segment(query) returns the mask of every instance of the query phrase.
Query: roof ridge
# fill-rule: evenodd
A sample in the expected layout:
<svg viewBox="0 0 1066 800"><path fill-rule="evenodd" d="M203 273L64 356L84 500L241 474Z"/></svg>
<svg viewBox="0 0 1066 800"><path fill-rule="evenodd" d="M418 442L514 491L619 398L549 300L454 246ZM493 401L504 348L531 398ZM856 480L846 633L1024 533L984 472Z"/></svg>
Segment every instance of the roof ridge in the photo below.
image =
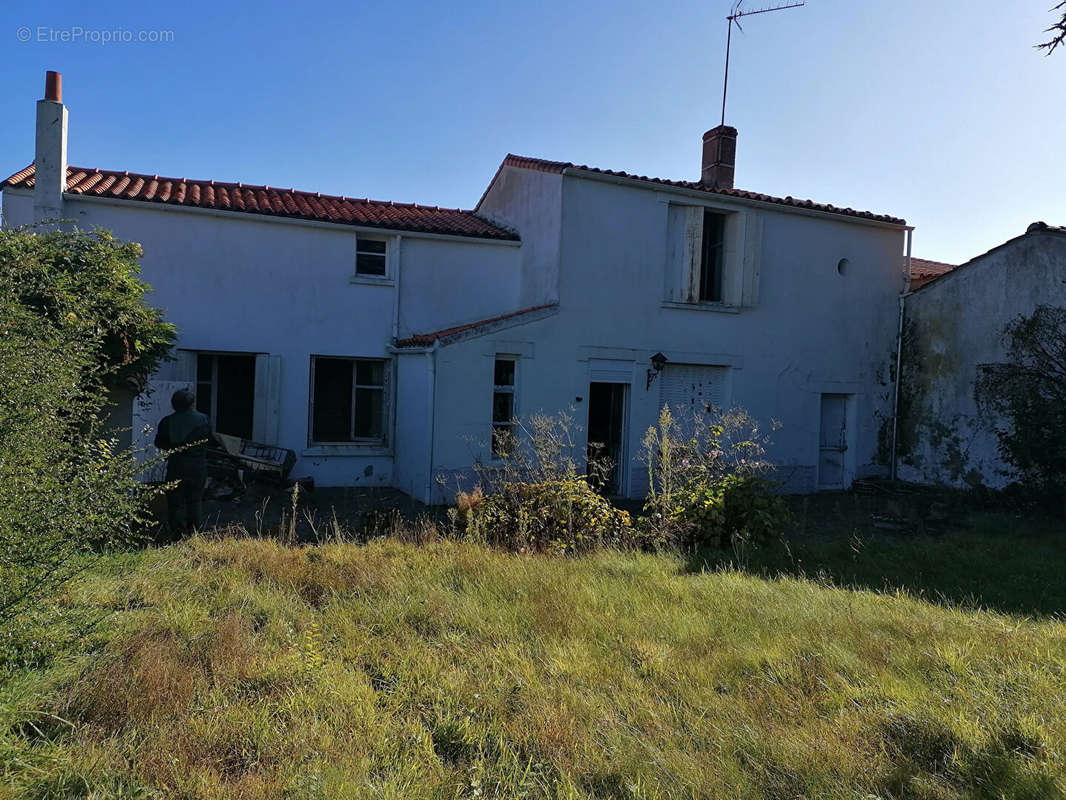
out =
<svg viewBox="0 0 1066 800"><path fill-rule="evenodd" d="M892 215L841 207L808 199L795 198L791 196L780 197L742 189L709 187L700 182L652 177L627 172L565 162L508 153L500 167L509 166L534 169L561 174L568 169L625 178L659 185L696 190L708 193L798 208L803 208L846 216L898 225L906 225L906 221Z"/></svg>
<svg viewBox="0 0 1066 800"><path fill-rule="evenodd" d="M68 165L66 191L72 194L241 212L290 218L319 220L331 223L498 240L519 240L515 233L480 216L474 210L415 203L353 198L310 191L205 179L189 179ZM35 165L31 164L0 182L0 190L9 187L29 188L35 184ZM122 191L116 194L111 188L121 185Z"/></svg>
<svg viewBox="0 0 1066 800"><path fill-rule="evenodd" d="M425 204L421 203L349 197L345 195L325 194L308 190L281 187L211 179L181 178L119 170L83 167L67 164L67 176L78 172L95 173L109 173L133 179L155 180L162 182L203 184L219 188L236 188L255 192L259 190L280 193L287 193L311 196L321 199L358 203L447 212L474 213L472 209ZM35 164L32 163L0 183L0 188L12 182L20 173L27 172L27 177L35 175Z"/></svg>

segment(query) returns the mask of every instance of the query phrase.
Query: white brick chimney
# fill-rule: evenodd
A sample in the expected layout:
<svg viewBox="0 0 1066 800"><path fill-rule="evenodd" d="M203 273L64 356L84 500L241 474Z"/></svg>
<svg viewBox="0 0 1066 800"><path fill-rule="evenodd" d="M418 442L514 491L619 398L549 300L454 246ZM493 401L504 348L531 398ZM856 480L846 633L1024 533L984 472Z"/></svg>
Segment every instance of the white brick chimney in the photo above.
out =
<svg viewBox="0 0 1066 800"><path fill-rule="evenodd" d="M45 97L37 102L36 113L34 215L34 222L63 218L63 194L66 185L68 112L62 102L62 76L59 72L47 71Z"/></svg>

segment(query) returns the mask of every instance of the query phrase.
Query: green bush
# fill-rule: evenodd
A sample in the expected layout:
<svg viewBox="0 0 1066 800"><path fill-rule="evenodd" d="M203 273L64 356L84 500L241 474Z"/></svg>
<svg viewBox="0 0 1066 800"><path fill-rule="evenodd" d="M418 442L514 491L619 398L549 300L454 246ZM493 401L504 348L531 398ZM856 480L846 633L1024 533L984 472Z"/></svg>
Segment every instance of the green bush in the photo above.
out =
<svg viewBox="0 0 1066 800"><path fill-rule="evenodd" d="M712 484L695 484L679 492L675 497L675 517L689 532L689 541L696 546L716 544L724 548L738 542L762 544L780 532L788 518L788 512L783 500L773 492L773 484L766 479L754 476L727 475Z"/></svg>
<svg viewBox="0 0 1066 800"><path fill-rule="evenodd" d="M459 536L517 552L582 553L601 548L627 548L646 547L650 544L643 533L634 529L628 513L617 509L591 486L582 463L584 449L575 433L579 429L570 413L561 412L555 415L535 414L525 420L513 419L513 433L491 463L475 462L478 485L470 492L457 492L452 528ZM598 469L606 469L608 465L593 465Z"/></svg>
<svg viewBox="0 0 1066 800"><path fill-rule="evenodd" d="M154 490L135 480L139 468L128 452L120 452L102 429L110 391L115 385L136 383L150 373L173 337L173 329L142 302L146 286L136 279L138 246L116 242L106 233L60 232L37 234L24 230L1 230L0 235L0 632L0 662L32 657L22 646L35 625L27 612L39 610L40 602L88 565L91 554L135 541L147 517L147 505Z"/></svg>
<svg viewBox="0 0 1066 800"><path fill-rule="evenodd" d="M602 548L630 548L642 546L643 542L633 527L628 513L614 508L609 501L591 489L584 475L533 483L505 483L495 492L486 496L478 489L471 493L461 493L457 499L457 522L462 533L471 539L518 552L582 553Z"/></svg>
<svg viewBox="0 0 1066 800"><path fill-rule="evenodd" d="M1013 493L1066 514L1062 499L1066 489L1066 307L1037 306L1032 316L1015 318L1003 331L1008 356L1004 363L985 365L980 372L975 387L975 398L988 421L995 426L1001 456L1015 471L1019 486Z"/></svg>
<svg viewBox="0 0 1066 800"><path fill-rule="evenodd" d="M663 407L657 427L649 428L644 438L645 458L649 468L650 486L641 523L647 539L660 545L701 546L715 542L724 548L739 543L762 543L781 531L789 517L784 501L774 493L774 485L767 477L774 469L765 456L767 438L752 418L740 409L676 418L669 407Z"/></svg>

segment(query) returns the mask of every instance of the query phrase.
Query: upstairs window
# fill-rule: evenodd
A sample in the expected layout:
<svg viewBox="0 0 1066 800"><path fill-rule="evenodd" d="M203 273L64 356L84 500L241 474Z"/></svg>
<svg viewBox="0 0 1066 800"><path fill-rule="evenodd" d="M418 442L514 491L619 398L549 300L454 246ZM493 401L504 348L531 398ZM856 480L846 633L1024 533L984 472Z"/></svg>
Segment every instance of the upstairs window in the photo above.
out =
<svg viewBox="0 0 1066 800"><path fill-rule="evenodd" d="M705 209L703 215L702 248L700 263L699 290L698 298L700 302L721 302L723 298L724 248L725 219L723 215Z"/></svg>
<svg viewBox="0 0 1066 800"><path fill-rule="evenodd" d="M383 444L385 439L387 365L386 360L324 357L314 356L312 360L312 443L358 443Z"/></svg>
<svg viewBox="0 0 1066 800"><path fill-rule="evenodd" d="M515 440L515 417L516 413L515 394L517 361L513 358L497 358L494 367L494 379L492 413L492 436L491 451L494 458L502 457L512 450Z"/></svg>
<svg viewBox="0 0 1066 800"><path fill-rule="evenodd" d="M696 309L711 312L733 312L758 305L763 231L762 212L748 209L739 210L669 203L667 214L667 237L665 258L664 307Z"/></svg>
<svg viewBox="0 0 1066 800"><path fill-rule="evenodd" d="M370 239L358 236L356 254L356 274L364 276L385 277L386 273L387 241L383 239Z"/></svg>

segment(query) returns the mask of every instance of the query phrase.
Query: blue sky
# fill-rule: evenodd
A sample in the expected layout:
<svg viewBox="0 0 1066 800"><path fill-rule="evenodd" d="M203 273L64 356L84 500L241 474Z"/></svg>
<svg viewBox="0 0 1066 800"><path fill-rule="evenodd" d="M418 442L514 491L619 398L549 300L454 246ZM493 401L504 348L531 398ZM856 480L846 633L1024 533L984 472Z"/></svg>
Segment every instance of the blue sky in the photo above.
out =
<svg viewBox="0 0 1066 800"><path fill-rule="evenodd" d="M76 165L301 188L360 197L472 208L507 151L683 180L698 177L701 133L719 121L728 0L486 2L200 2L164 3L51 1L47 4L8 3L0 13L0 75L4 124L0 128L0 170L8 175L33 160L34 101L42 96L45 69L62 71L70 121L69 161ZM1053 20L1047 0L810 0L805 8L750 18L734 40L727 121L739 129L737 187L900 215L916 226L915 255L958 263L1020 233L1035 219L1066 225L1066 101L1066 50L1046 58L1031 47ZM172 31L168 43L124 43L38 41L79 28L83 31ZM18 41L22 26L30 29L30 42Z"/></svg>

